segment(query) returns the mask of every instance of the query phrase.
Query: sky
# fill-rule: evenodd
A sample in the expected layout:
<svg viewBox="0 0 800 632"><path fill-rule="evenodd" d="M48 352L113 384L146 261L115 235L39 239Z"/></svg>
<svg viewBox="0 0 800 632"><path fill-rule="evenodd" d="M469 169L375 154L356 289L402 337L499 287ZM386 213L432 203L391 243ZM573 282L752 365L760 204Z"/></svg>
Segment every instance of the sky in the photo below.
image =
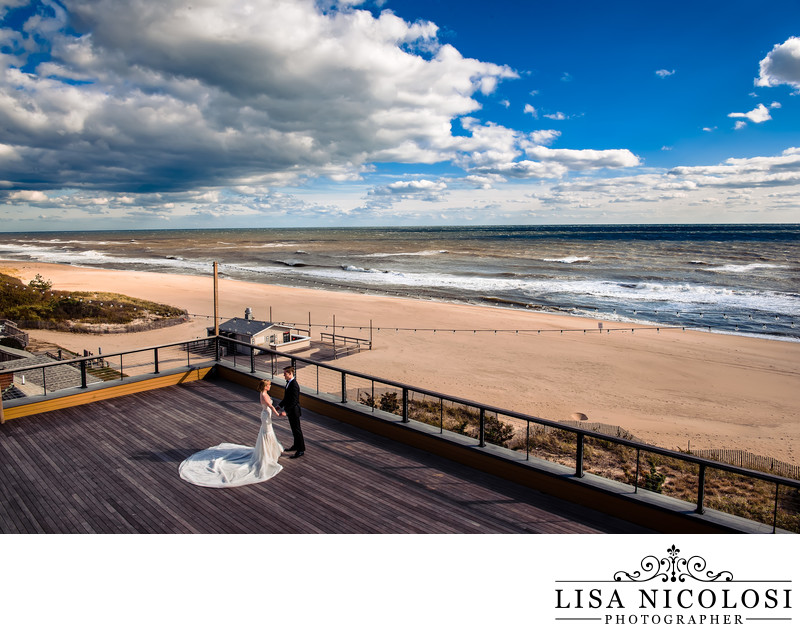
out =
<svg viewBox="0 0 800 632"><path fill-rule="evenodd" d="M0 0L0 231L367 226L672 223L800 223L800 1L776 0L760 5L749 0L638 1L311 0Z"/></svg>

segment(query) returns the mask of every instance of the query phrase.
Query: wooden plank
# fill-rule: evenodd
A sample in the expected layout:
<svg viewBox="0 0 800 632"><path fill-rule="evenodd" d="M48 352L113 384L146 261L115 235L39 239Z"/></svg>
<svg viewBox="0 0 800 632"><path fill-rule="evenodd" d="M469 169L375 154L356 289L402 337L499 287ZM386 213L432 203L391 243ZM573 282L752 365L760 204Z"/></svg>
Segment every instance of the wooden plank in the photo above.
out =
<svg viewBox="0 0 800 632"><path fill-rule="evenodd" d="M263 484L227 489L198 488L180 480L177 470L180 461L193 452L225 441L250 445L258 434L258 405L252 389L227 382L204 380L145 391L57 411L40 413L0 427L0 500L0 532L57 531L61 532L214 533L457 533L646 531L628 523L574 505L311 412L302 418L309 451L301 460L280 459L285 470ZM277 437L286 447L292 439L285 419L274 420ZM20 467L32 471L29 477L20 476Z"/></svg>

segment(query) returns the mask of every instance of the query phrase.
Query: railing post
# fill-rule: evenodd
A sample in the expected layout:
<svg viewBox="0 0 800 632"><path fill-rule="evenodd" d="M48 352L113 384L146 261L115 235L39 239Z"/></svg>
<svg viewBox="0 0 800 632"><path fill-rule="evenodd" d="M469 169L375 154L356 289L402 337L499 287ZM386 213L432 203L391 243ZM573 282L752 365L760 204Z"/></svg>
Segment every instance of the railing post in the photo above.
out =
<svg viewBox="0 0 800 632"><path fill-rule="evenodd" d="M526 461L530 460L529 459L530 451L530 421L526 421Z"/></svg>
<svg viewBox="0 0 800 632"><path fill-rule="evenodd" d="M159 373L159 350L156 346L156 348L154 348L154 373L157 374ZM188 345L187 343L187 347L188 349Z"/></svg>
<svg viewBox="0 0 800 632"><path fill-rule="evenodd" d="M347 398L346 393L347 395L346 384L346 375L344 371L342 371L341 376L341 403L347 403Z"/></svg>
<svg viewBox="0 0 800 632"><path fill-rule="evenodd" d="M698 493L697 506L695 511L700 514L704 513L703 503L704 501L705 486L706 464L700 464L700 467L698 481Z"/></svg>
<svg viewBox="0 0 800 632"><path fill-rule="evenodd" d="M120 376L120 380L122 380L124 379L123 372L123 354L120 354L120 370L119 368Z"/></svg>
<svg viewBox="0 0 800 632"><path fill-rule="evenodd" d="M582 433L577 433L576 437L577 439L576 462L576 477L582 478L584 474L583 468L584 464L584 441L585 435Z"/></svg>
<svg viewBox="0 0 800 632"><path fill-rule="evenodd" d="M479 432L479 447L485 447L486 443L485 442L485 409L481 407L480 411Z"/></svg>
<svg viewBox="0 0 800 632"><path fill-rule="evenodd" d="M88 362L84 359L80 361L81 384L81 388L87 388L87 377L86 362Z"/></svg>
<svg viewBox="0 0 800 632"><path fill-rule="evenodd" d="M215 337L215 343L214 341L215 351L215 361L218 362L220 361L220 341L218 337ZM188 346L187 344L187 348L188 350Z"/></svg>
<svg viewBox="0 0 800 632"><path fill-rule="evenodd" d="M777 517L779 498L779 485L780 484L776 483L775 499L773 515L773 533L776 533L777 525Z"/></svg>
<svg viewBox="0 0 800 632"><path fill-rule="evenodd" d="M402 390L402 421L405 423L409 422L409 403L408 390L405 386Z"/></svg>
<svg viewBox="0 0 800 632"><path fill-rule="evenodd" d="M251 374L256 372L255 363L255 349L252 347L250 347L250 370Z"/></svg>
<svg viewBox="0 0 800 632"><path fill-rule="evenodd" d="M47 394L46 381L46 368L42 366L42 374L43 394L45 395Z"/></svg>
<svg viewBox="0 0 800 632"><path fill-rule="evenodd" d="M637 494L639 486L638 483L639 479L640 463L640 448L637 447L636 452L637 457L636 460L636 470L634 484L634 490Z"/></svg>

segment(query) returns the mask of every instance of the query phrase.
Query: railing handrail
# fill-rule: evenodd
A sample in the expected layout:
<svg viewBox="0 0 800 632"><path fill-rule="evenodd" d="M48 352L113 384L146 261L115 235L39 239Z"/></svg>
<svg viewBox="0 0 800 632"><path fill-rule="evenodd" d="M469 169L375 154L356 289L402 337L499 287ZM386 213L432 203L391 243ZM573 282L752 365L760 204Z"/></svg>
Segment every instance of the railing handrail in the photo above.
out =
<svg viewBox="0 0 800 632"><path fill-rule="evenodd" d="M285 358L290 361L321 367L341 374L400 389L405 392L409 391L474 408L486 412L490 412L519 420L529 424L533 423L569 432L578 436L589 437L672 458L702 466L709 466L716 469L798 489L800 489L800 481L755 470L745 468L682 452L656 446L639 441L617 437L559 422L538 417L411 385L331 365L325 362L278 351L272 348L255 345L220 335L145 347L126 351L106 353L26 366L14 367L0 370L0 375L24 371L28 371L63 365L69 365L177 346L202 343L213 343L217 340L225 341Z"/></svg>
<svg viewBox="0 0 800 632"><path fill-rule="evenodd" d="M79 363L85 361L93 361L106 358L110 358L137 353L152 351L169 347L208 341L212 341L214 336L209 337L192 339L189 340L140 348L124 351L99 354L94 354L86 356L78 356L72 359L56 360L49 362L31 365L12 367L4 369L0 369L0 375L6 374L52 367L55 366ZM15 360L10 360L6 362L12 362Z"/></svg>

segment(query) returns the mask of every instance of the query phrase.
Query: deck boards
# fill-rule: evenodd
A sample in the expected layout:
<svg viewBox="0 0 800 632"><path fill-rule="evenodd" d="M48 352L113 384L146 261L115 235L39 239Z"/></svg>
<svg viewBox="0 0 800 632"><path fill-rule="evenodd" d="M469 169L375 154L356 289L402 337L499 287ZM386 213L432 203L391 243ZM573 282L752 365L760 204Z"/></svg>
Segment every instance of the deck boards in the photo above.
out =
<svg viewBox="0 0 800 632"><path fill-rule="evenodd" d="M308 451L301 460L280 459L285 470L266 483L230 489L198 488L179 479L177 465L193 452L224 442L252 445L258 432L259 407L254 393L230 382L203 380L36 415L0 425L0 533L552 533L643 532L638 526L540 493L310 412L302 420ZM284 418L275 422L277 437L287 447L292 436Z"/></svg>

